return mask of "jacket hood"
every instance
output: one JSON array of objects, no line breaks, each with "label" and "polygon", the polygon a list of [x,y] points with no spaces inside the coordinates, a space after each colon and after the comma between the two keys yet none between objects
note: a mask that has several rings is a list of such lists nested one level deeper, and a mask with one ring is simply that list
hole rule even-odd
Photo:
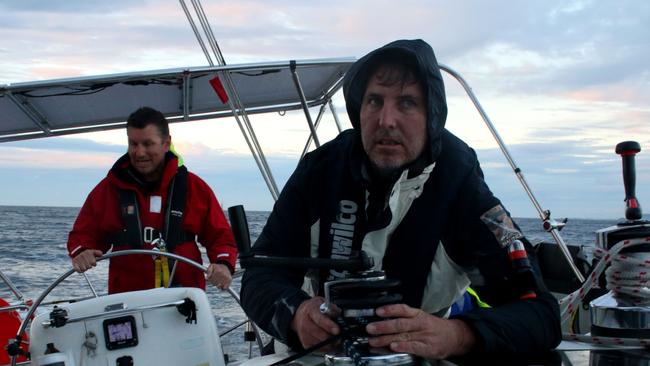
[{"label": "jacket hood", "polygon": [[433,50],[430,45],[419,39],[414,40],[397,40],[371,52],[354,63],[344,77],[343,88],[347,112],[354,129],[359,130],[361,104],[370,75],[374,68],[379,63],[387,56],[398,56],[414,66],[422,83],[427,100],[427,131],[429,142],[429,149],[435,162],[440,150],[440,138],[447,118],[447,107],[443,79]]}]

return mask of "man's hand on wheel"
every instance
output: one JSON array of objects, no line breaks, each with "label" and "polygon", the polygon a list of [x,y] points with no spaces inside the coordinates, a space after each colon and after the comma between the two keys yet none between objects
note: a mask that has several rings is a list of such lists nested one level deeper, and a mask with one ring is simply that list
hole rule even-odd
[{"label": "man's hand on wheel", "polygon": [[75,271],[79,273],[82,273],[91,268],[96,266],[96,258],[102,256],[103,253],[99,250],[91,249],[85,249],[80,253],[72,259],[72,264]]}]

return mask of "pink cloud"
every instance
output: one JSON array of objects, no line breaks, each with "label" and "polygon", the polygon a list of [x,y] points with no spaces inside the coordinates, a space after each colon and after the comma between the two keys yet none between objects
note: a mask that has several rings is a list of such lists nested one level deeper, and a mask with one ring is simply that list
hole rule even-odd
[{"label": "pink cloud", "polygon": [[72,169],[97,168],[104,167],[108,170],[119,156],[119,155],[108,153],[95,153],[57,150],[33,149],[24,148],[4,147],[0,146],[0,167],[41,168]]},{"label": "pink cloud", "polygon": [[622,102],[635,104],[640,103],[645,104],[647,99],[647,92],[633,84],[613,84],[609,85],[597,85],[569,91],[562,94],[566,97],[577,101],[596,102]]}]

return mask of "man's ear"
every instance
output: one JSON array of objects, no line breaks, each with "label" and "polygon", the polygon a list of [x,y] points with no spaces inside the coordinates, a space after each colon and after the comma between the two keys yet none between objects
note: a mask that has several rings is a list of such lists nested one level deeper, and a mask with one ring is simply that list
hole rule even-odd
[{"label": "man's ear", "polygon": [[163,143],[165,150],[165,151],[169,151],[171,146],[171,140],[172,142],[171,135],[169,135],[164,139],[165,141]]}]

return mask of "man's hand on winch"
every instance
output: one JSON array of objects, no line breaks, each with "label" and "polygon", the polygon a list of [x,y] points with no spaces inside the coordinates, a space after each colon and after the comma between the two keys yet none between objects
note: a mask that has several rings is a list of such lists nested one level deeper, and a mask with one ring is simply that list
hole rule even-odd
[{"label": "man's hand on winch", "polygon": [[469,326],[461,320],[453,319],[443,319],[429,314],[421,310],[410,307],[404,304],[382,306],[375,311],[378,316],[392,319],[374,322],[366,326],[366,330],[371,337],[368,343],[373,347],[388,347],[395,352],[408,353],[428,359],[443,359],[451,356],[464,354],[470,351],[476,342],[475,335]]},{"label": "man's hand on winch", "polygon": [[326,301],[321,297],[314,297],[301,303],[293,317],[290,328],[296,332],[303,347],[306,349],[315,345],[335,335],[339,334],[340,330],[339,326],[329,317],[320,311],[320,306]]},{"label": "man's hand on winch", "polygon": [[232,281],[232,276],[229,269],[226,265],[218,263],[211,263],[208,267],[206,277],[207,281],[220,289],[224,290],[228,288]]}]

